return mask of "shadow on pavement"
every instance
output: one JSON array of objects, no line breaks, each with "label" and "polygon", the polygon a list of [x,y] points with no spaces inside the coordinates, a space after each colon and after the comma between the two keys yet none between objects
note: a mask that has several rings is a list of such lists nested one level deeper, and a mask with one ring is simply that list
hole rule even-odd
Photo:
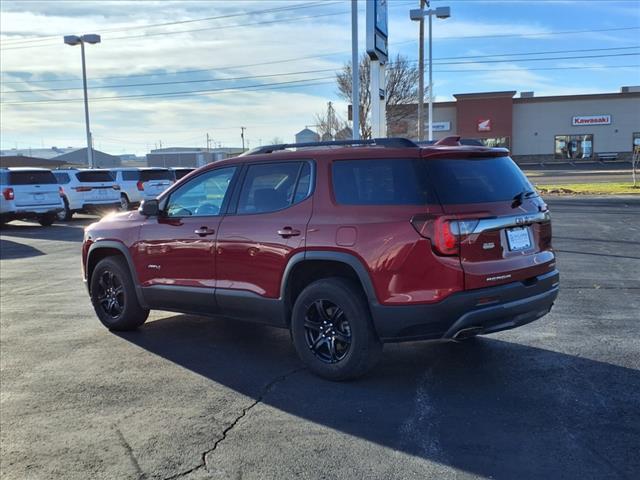
[{"label": "shadow on pavement", "polygon": [[543,349],[492,339],[487,337],[463,344],[443,343],[412,343],[386,346],[383,361],[368,377],[351,383],[334,383],[322,380],[304,371],[292,374],[269,390],[265,387],[282,375],[301,367],[286,331],[259,325],[179,315],[148,323],[136,332],[120,334],[122,338],[215,382],[294,416],[383,446],[471,473],[497,479],[550,478],[632,478],[640,469],[637,447],[640,443],[640,373],[635,370]]},{"label": "shadow on pavement", "polygon": [[60,241],[81,242],[83,238],[83,233],[84,227],[90,223],[86,221],[72,222],[56,224],[46,227],[41,226],[36,223],[32,224],[24,222],[16,223],[9,223],[3,226],[0,233],[4,237],[12,237]]},{"label": "shadow on pavement", "polygon": [[45,253],[28,245],[23,244],[7,240],[0,238],[0,259],[5,260],[26,258],[43,255]]}]

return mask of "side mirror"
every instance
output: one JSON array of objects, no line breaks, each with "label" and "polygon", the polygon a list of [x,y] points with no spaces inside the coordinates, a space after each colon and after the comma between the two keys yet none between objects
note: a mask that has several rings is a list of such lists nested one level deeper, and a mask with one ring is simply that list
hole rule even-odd
[{"label": "side mirror", "polygon": [[160,212],[158,199],[150,199],[148,200],[143,200],[138,210],[140,214],[144,215],[148,217],[154,216],[158,216]]}]

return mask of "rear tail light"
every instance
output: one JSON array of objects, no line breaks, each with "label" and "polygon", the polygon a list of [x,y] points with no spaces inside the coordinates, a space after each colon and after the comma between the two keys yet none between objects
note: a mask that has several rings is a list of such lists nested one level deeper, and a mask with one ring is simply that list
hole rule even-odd
[{"label": "rear tail light", "polygon": [[61,186],[59,186],[59,193],[60,197],[64,197],[65,193],[63,187]]},{"label": "rear tail light", "polygon": [[460,254],[460,245],[468,235],[472,234],[478,223],[478,220],[460,220],[439,216],[428,215],[415,215],[411,220],[411,224],[422,237],[430,239],[435,252],[440,255],[451,256]]},{"label": "rear tail light", "polygon": [[144,191],[144,186],[142,181],[138,181],[136,185],[138,190],[140,191]]},{"label": "rear tail light", "polygon": [[92,190],[92,187],[84,186],[80,186],[78,187],[74,187],[74,189],[78,192],[87,192]]},{"label": "rear tail light", "polygon": [[111,186],[113,187],[112,188],[115,190],[120,190],[120,186],[116,184],[115,184]]},{"label": "rear tail light", "polygon": [[3,195],[5,200],[13,200],[15,197],[13,188],[5,188],[3,191]]}]

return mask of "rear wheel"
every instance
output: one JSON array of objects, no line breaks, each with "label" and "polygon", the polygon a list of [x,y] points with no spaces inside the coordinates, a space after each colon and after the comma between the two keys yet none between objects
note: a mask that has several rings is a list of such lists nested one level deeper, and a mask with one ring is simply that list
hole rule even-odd
[{"label": "rear wheel", "polygon": [[291,324],[293,341],[298,354],[307,366],[317,375],[332,380],[343,380],[355,378],[364,374],[374,366],[381,356],[382,346],[374,331],[367,303],[360,289],[352,282],[343,278],[336,277],[316,281],[305,288],[296,300],[293,308]]},{"label": "rear wheel", "polygon": [[143,308],[138,301],[133,281],[125,261],[119,257],[107,257],[97,264],[91,276],[91,300],[95,311],[101,322],[110,330],[119,331],[134,330],[145,322],[150,311]]},{"label": "rear wheel", "polygon": [[39,222],[41,226],[48,226],[52,225],[57,218],[57,214],[55,213],[46,213],[48,214],[40,215],[38,218],[38,222]]}]

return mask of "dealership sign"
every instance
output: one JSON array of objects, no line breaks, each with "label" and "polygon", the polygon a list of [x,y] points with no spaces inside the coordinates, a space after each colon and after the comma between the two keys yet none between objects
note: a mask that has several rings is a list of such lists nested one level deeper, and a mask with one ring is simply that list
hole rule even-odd
[{"label": "dealership sign", "polygon": [[479,119],[477,122],[477,131],[480,132],[490,132],[491,130],[491,119]]},{"label": "dealership sign", "polygon": [[432,131],[438,132],[439,131],[450,131],[451,129],[451,122],[447,121],[445,122],[433,122],[432,125]]},{"label": "dealership sign", "polygon": [[572,116],[572,126],[593,125],[611,125],[611,115],[589,115],[587,116]]}]

